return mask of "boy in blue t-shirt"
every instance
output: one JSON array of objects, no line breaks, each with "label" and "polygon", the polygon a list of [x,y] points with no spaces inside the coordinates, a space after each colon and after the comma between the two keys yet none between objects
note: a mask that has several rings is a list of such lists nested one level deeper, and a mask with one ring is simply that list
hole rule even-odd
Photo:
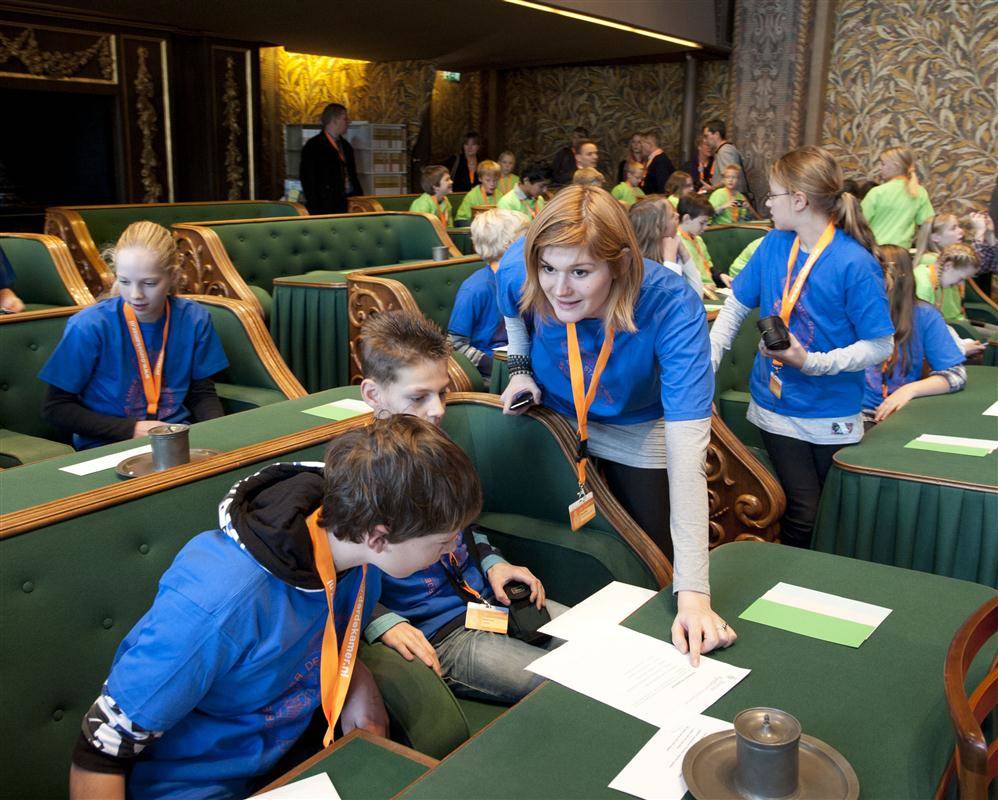
[{"label": "boy in blue t-shirt", "polygon": [[[364,664],[348,657],[357,650],[356,636],[369,619],[380,594],[382,575],[401,579],[433,563],[452,548],[455,535],[481,512],[481,491],[474,468],[465,453],[432,425],[413,417],[400,415],[348,431],[332,440],[323,463],[276,463],[236,483],[219,505],[220,528],[197,535],[183,548],[162,578],[153,605],[125,637],[96,701],[84,717],[69,781],[71,798],[117,798],[132,797],[243,798],[265,783],[267,774],[303,734],[325,697],[330,707],[323,725],[339,725],[344,734],[360,727],[385,736],[388,720],[377,686]],[[345,698],[337,709],[335,685],[320,679],[320,661],[328,656],[344,666],[335,673],[349,683]],[[331,614],[336,638],[324,635]]]},{"label": "boy in blue t-shirt", "polygon": [[[417,657],[440,675],[457,695],[500,703],[515,703],[544,680],[524,668],[545,653],[545,649],[506,635],[465,628],[465,611],[469,601],[479,602],[477,594],[490,603],[510,604],[504,588],[509,581],[519,581],[530,587],[530,599],[539,609],[545,605],[545,588],[528,568],[508,564],[483,534],[469,530],[456,537],[453,554],[404,579],[384,577],[380,604],[364,633],[370,643],[380,640],[410,661]],[[451,349],[440,329],[420,315],[394,310],[369,317],[361,331],[360,357],[364,378],[361,387],[362,396],[378,415],[414,414],[438,426],[443,420],[448,382],[447,364]],[[566,609],[559,604],[547,600],[547,610],[553,618]],[[549,639],[547,650],[557,642]],[[469,553],[469,542],[477,552]]]},{"label": "boy in blue t-shirt", "polygon": [[475,272],[464,281],[457,294],[448,327],[448,336],[455,350],[468,357],[486,380],[491,376],[493,350],[507,344],[504,322],[497,305],[495,274],[500,260],[510,244],[524,234],[529,226],[529,219],[521,213],[504,209],[493,209],[476,216],[471,225],[471,235],[475,251],[488,265]]}]

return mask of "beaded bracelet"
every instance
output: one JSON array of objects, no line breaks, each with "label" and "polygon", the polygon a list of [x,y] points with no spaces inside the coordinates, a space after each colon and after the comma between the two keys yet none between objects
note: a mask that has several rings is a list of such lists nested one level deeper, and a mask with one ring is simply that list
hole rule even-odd
[{"label": "beaded bracelet", "polygon": [[507,361],[508,369],[510,376],[520,375],[521,374],[532,375],[531,357],[527,355],[507,355]]}]

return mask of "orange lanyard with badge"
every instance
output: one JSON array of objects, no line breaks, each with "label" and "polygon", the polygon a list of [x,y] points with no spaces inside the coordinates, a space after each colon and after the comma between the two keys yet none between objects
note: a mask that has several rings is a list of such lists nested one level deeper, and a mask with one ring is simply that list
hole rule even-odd
[{"label": "orange lanyard with badge", "polygon": [[437,208],[436,215],[445,226],[447,225],[448,217],[447,213],[446,200],[439,200],[434,195],[431,199],[433,200]]},{"label": "orange lanyard with badge", "polygon": [[707,256],[702,247],[698,237],[694,237],[680,227],[679,232],[682,237],[693,245],[699,258],[698,267],[701,273],[702,277],[710,277],[708,265]]},{"label": "orange lanyard with badge", "polygon": [[[835,234],[834,222],[829,222],[791,286],[791,277],[800,249],[800,236],[795,237],[787,262],[787,275],[784,285],[779,316],[788,330],[792,311],[799,299],[804,285],[817,260],[832,241]],[[773,368],[770,376],[769,389],[779,399],[782,395],[782,379],[778,376],[783,363],[773,358]]]},{"label": "orange lanyard with badge", "polygon": [[168,299],[165,308],[165,319],[162,343],[155,367],[151,367],[148,355],[134,309],[127,302],[123,302],[123,311],[133,346],[138,362],[140,375],[147,406],[147,419],[156,419],[162,387],[162,376],[169,331],[170,313],[170,304]]},{"label": "orange lanyard with badge", "polygon": [[[445,573],[459,595],[463,592],[477,602],[468,602],[465,621],[465,629],[480,630],[501,634],[506,634],[508,630],[509,615],[507,609],[492,604],[479,592],[464,579],[459,561],[453,551],[447,554],[452,573],[444,564]],[[469,548],[474,546],[474,542],[470,541],[465,544]]]},{"label": "orange lanyard with badge", "polygon": [[575,323],[567,323],[568,356],[572,390],[577,419],[577,450],[576,457],[579,488],[578,499],[569,506],[570,523],[573,531],[577,530],[595,517],[596,511],[593,493],[586,491],[586,469],[588,461],[588,412],[595,398],[600,379],[612,352],[614,340],[614,329],[608,328],[595,365],[588,390],[586,390],[583,366]]},{"label": "orange lanyard with badge", "polygon": [[318,508],[306,520],[312,544],[316,568],[324,587],[329,611],[322,640],[320,667],[320,689],[323,711],[328,723],[328,729],[324,737],[324,746],[329,746],[334,738],[334,729],[343,707],[358,654],[366,589],[366,564],[362,568],[362,573],[357,595],[347,628],[343,651],[339,652],[334,615],[334,601],[337,579],[326,531],[319,526],[318,519],[320,512]]}]

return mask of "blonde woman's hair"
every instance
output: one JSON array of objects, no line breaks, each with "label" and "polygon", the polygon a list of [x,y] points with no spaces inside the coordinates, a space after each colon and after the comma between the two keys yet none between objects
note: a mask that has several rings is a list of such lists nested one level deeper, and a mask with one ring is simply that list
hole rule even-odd
[{"label": "blonde woman's hair", "polygon": [[573,174],[572,184],[578,185],[603,187],[605,181],[605,176],[597,169],[590,167],[585,167],[576,170]]},{"label": "blonde woman's hair", "polygon": [[950,213],[936,214],[930,221],[928,225],[923,225],[919,228],[915,246],[916,250],[913,263],[916,267],[920,264],[924,254],[937,252],[933,245],[932,237],[940,235],[950,223],[955,222],[959,225],[959,220],[956,215]]},{"label": "blonde woman's hair", "polygon": [[844,180],[841,167],[828,151],[820,147],[808,145],[786,153],[772,167],[770,173],[771,179],[783,186],[790,192],[801,192],[806,195],[809,203],[815,210],[830,217],[834,224],[845,231],[873,254],[877,253],[876,240],[862,212],[859,202],[854,195],[844,190]]},{"label": "blonde woman's hair", "polygon": [[596,260],[607,262],[613,279],[604,316],[604,326],[620,331],[635,332],[634,310],[644,276],[644,267],[640,248],[621,204],[603,189],[591,186],[570,185],[562,189],[538,215],[531,226],[525,243],[526,279],[519,307],[522,313],[532,313],[542,320],[556,317],[540,285],[539,276],[541,251],[548,247],[580,248]]},{"label": "blonde woman's hair", "polygon": [[[119,237],[115,245],[102,251],[101,256],[115,273],[116,253],[128,249],[145,249],[153,253],[161,269],[166,273],[170,287],[169,294],[176,294],[182,289],[183,279],[178,249],[172,235],[165,227],[150,221],[139,221],[130,224]],[[119,294],[118,284],[115,280],[106,292],[106,296],[115,296]]]},{"label": "blonde woman's hair", "polygon": [[470,225],[472,242],[476,253],[487,263],[491,264],[501,259],[511,244],[525,234],[531,222],[527,215],[517,211],[493,208],[475,216]]},{"label": "blonde woman's hair", "polygon": [[476,171],[477,176],[480,180],[484,176],[489,175],[495,177],[501,176],[501,167],[496,161],[488,160],[484,160],[478,164]]},{"label": "blonde woman's hair", "polygon": [[910,196],[917,197],[919,192],[920,184],[916,173],[914,152],[909,148],[904,146],[891,147],[882,153],[882,158],[896,163],[906,181],[906,187]]}]

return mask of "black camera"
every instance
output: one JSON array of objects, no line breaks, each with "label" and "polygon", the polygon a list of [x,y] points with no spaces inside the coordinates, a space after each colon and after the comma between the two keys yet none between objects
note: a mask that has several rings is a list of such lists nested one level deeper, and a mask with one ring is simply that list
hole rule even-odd
[{"label": "black camera", "polygon": [[547,643],[550,637],[544,634],[538,633],[538,629],[551,620],[550,615],[546,608],[537,609],[535,605],[530,601],[530,587],[523,583],[518,581],[511,581],[503,587],[510,601],[509,614],[508,635],[533,645],[540,646]]},{"label": "black camera", "polygon": [[762,334],[763,341],[767,349],[772,351],[787,350],[790,346],[790,334],[785,324],[780,316],[774,315],[759,319],[757,323],[758,328]]}]

